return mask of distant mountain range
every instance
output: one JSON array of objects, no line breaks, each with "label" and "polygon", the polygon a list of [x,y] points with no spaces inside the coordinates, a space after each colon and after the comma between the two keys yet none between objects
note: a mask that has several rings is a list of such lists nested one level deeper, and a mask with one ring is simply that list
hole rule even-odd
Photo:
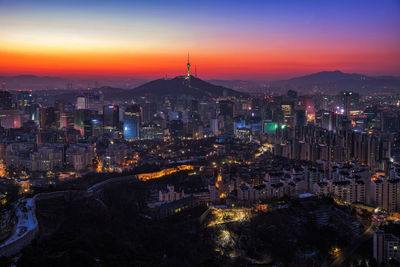
[{"label": "distant mountain range", "polygon": [[0,76],[0,84],[4,82],[6,83],[6,88],[13,90],[25,90],[29,89],[33,90],[37,90],[70,89],[68,88],[77,89],[82,89],[93,88],[103,86],[109,86],[127,89],[133,88],[146,82],[147,80],[132,78],[94,78],[72,79],[61,77],[42,76],[28,75],[19,75],[15,76]]},{"label": "distant mountain range", "polygon": [[400,93],[400,77],[386,76],[379,76],[375,77],[354,73],[344,73],[340,71],[324,71],[312,74],[285,80],[281,80],[265,82],[261,82],[240,80],[210,80],[210,82],[240,91],[253,92],[263,92],[270,91],[280,93],[284,90],[292,89],[304,93],[311,93],[314,89],[318,89],[318,91],[333,94],[343,90],[350,90],[365,94],[381,92],[391,93]]},{"label": "distant mountain range", "polygon": [[327,93],[331,92],[335,92],[343,90],[350,90],[361,93],[366,94],[380,92],[395,92],[400,93],[400,79],[392,76],[383,76],[373,77],[355,73],[350,74],[339,71],[325,71],[300,77],[293,78],[288,80],[275,81],[270,83],[272,87],[276,87],[297,90],[301,92],[307,92],[315,88],[317,88]]},{"label": "distant mountain range", "polygon": [[97,82],[93,79],[87,79],[75,80],[59,77],[43,77],[31,75],[7,76],[0,76],[0,82],[6,82],[8,89],[31,89],[35,90],[58,89],[63,89],[70,88],[74,89],[95,88],[102,87],[113,96],[113,92],[122,97],[136,95],[162,96],[169,95],[191,95],[195,97],[216,97],[221,96],[225,93],[227,95],[240,95],[247,92],[263,92],[270,91],[278,93],[291,89],[299,91],[301,93],[311,93],[316,89],[320,92],[331,94],[344,90],[350,90],[364,94],[378,93],[400,93],[400,78],[391,76],[379,76],[375,77],[354,73],[344,73],[340,71],[324,71],[291,79],[265,82],[238,80],[213,80],[205,81],[193,76],[190,77],[190,87],[187,80],[183,77],[177,77],[170,79],[157,79],[146,83],[147,80],[131,78],[99,78]]}]

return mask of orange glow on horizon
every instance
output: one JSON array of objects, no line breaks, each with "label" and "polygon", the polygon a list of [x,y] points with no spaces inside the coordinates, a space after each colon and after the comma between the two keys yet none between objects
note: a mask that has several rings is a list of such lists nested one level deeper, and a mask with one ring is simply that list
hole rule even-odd
[{"label": "orange glow on horizon", "polygon": [[[58,50],[54,49],[42,51],[38,50],[4,49],[0,48],[0,74],[10,75],[27,74],[43,75],[86,76],[96,75],[109,76],[164,77],[167,73],[169,77],[185,74],[185,62],[184,53],[170,51],[166,52],[117,51],[113,50],[107,51],[95,50],[91,51],[83,50]],[[365,57],[365,53],[361,52],[350,55],[342,51],[334,51],[329,54],[323,51],[315,51],[311,54],[300,51],[289,51],[280,50],[243,52],[237,51],[224,51],[219,53],[215,51],[191,51],[191,62],[198,67],[200,77],[223,77],[260,76],[289,73],[304,73],[323,70],[335,70],[350,71],[356,69],[367,74],[378,70],[383,61],[391,69],[396,69],[400,63],[388,60],[390,55],[383,52],[374,54],[369,57]]]}]

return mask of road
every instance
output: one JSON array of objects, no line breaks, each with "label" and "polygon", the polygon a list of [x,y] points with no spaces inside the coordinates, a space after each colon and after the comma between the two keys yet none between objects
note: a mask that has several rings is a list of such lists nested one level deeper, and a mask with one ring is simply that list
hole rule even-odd
[{"label": "road", "polygon": [[373,232],[373,228],[374,224],[372,222],[369,227],[365,230],[363,234],[359,236],[356,240],[353,241],[351,245],[346,248],[331,264],[331,266],[342,266],[342,265],[359,247],[362,244],[371,238],[372,238]]}]

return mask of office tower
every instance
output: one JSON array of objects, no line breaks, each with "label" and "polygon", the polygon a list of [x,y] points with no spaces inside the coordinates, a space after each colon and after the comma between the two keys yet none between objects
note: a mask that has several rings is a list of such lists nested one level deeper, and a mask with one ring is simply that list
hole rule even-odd
[{"label": "office tower", "polygon": [[94,116],[93,116],[89,119],[84,121],[84,134],[85,138],[87,138],[93,136],[99,136],[103,134],[103,127],[101,119],[96,115]]},{"label": "office tower", "polygon": [[300,103],[301,109],[305,110],[306,112],[307,122],[311,122],[315,120],[315,110],[314,106],[315,106],[313,98],[309,96],[302,96],[300,99]]},{"label": "office tower", "polygon": [[75,109],[77,110],[84,109],[88,109],[89,104],[88,103],[88,99],[87,97],[83,95],[79,95],[78,97],[77,95],[76,101],[76,105]]},{"label": "office tower", "polygon": [[199,105],[199,113],[201,117],[202,122],[203,121],[209,117],[208,110],[208,103],[205,101],[201,101]]},{"label": "office tower", "polygon": [[154,124],[149,124],[141,127],[140,128],[140,138],[144,140],[163,140],[164,136],[165,136],[165,132],[161,127],[160,125]]},{"label": "office tower", "polygon": [[360,94],[349,91],[343,91],[345,92],[341,92],[339,96],[340,97],[340,101],[343,105],[344,113],[345,117],[346,115],[349,119],[349,115],[350,117],[352,111],[360,110],[359,109],[359,95]]},{"label": "office tower", "polygon": [[219,134],[219,123],[218,119],[211,119],[210,122],[210,129],[214,136],[218,136]]},{"label": "office tower", "polygon": [[70,112],[61,112],[60,115],[60,128],[74,128],[74,113]]},{"label": "office tower", "polygon": [[143,106],[142,121],[145,123],[149,123],[153,121],[153,117],[157,112],[157,103],[153,102],[146,102]]},{"label": "office tower", "polygon": [[317,126],[331,131],[332,130],[334,129],[334,116],[333,112],[328,111],[324,110],[320,110],[316,113],[315,122]]},{"label": "office tower", "polygon": [[400,251],[399,247],[400,243],[400,239],[397,237],[389,233],[385,233],[383,230],[375,229],[373,236],[373,256],[376,260],[378,264],[382,264],[382,262],[387,262],[392,259],[400,260]]},{"label": "office tower", "polygon": [[256,98],[251,101],[251,113],[252,117],[261,118],[262,118],[262,108],[263,104],[262,99]]},{"label": "office tower", "polygon": [[218,113],[219,115],[224,117],[225,118],[230,117],[228,118],[233,118],[235,113],[234,108],[234,104],[232,101],[226,100],[222,100],[218,102],[218,108],[219,112]]},{"label": "office tower", "polygon": [[0,91],[0,109],[4,110],[8,110],[12,108],[12,96],[10,92],[6,91]]},{"label": "office tower", "polygon": [[306,111],[301,109],[300,110],[296,110],[295,113],[295,126],[305,126],[307,121],[306,115]]},{"label": "office tower", "polygon": [[191,101],[191,111],[197,113],[199,112],[199,101],[194,99]]},{"label": "office tower", "polygon": [[182,120],[171,120],[169,123],[169,129],[171,137],[175,139],[179,139],[183,138],[184,134],[184,126]]},{"label": "office tower", "polygon": [[344,105],[344,115],[348,117],[349,119],[350,113],[350,106],[351,96],[352,92],[345,92],[343,93]]},{"label": "office tower", "polygon": [[137,105],[131,105],[125,108],[123,119],[124,120],[123,125],[123,129],[124,139],[127,140],[135,140],[139,139],[140,132],[141,110],[139,106]]},{"label": "office tower", "polygon": [[79,131],[80,131],[81,135],[84,136],[84,122],[91,119],[92,115],[92,113],[90,110],[84,109],[79,109],[74,111],[74,128]]},{"label": "office tower", "polygon": [[119,106],[115,105],[108,105],[103,107],[103,126],[105,130],[118,130],[119,124]]},{"label": "office tower", "polygon": [[30,115],[34,113],[35,106],[33,105],[34,103],[34,98],[31,91],[18,91],[13,95],[14,101],[14,108],[18,109],[18,110],[22,111],[22,114],[30,114]]},{"label": "office tower", "polygon": [[53,107],[48,107],[46,108],[41,108],[39,113],[40,123],[40,129],[41,131],[45,131],[49,129],[59,129],[60,125],[60,111],[57,109]]},{"label": "office tower", "polygon": [[10,110],[0,110],[0,121],[1,127],[3,127],[7,129],[12,128],[20,128],[21,126],[21,120],[20,111],[18,110],[14,110],[8,109]]},{"label": "office tower", "polygon": [[284,121],[285,125],[289,127],[293,126],[294,121],[293,110],[293,103],[288,103],[288,102],[286,103],[282,103],[281,105],[281,109],[283,113]]}]

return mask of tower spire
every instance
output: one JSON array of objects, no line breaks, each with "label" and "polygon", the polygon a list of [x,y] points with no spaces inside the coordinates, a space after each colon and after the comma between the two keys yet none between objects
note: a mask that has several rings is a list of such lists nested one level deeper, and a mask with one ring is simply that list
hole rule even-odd
[{"label": "tower spire", "polygon": [[187,76],[190,77],[190,65],[191,67],[189,58],[189,54],[188,52],[188,56],[187,69]]}]

